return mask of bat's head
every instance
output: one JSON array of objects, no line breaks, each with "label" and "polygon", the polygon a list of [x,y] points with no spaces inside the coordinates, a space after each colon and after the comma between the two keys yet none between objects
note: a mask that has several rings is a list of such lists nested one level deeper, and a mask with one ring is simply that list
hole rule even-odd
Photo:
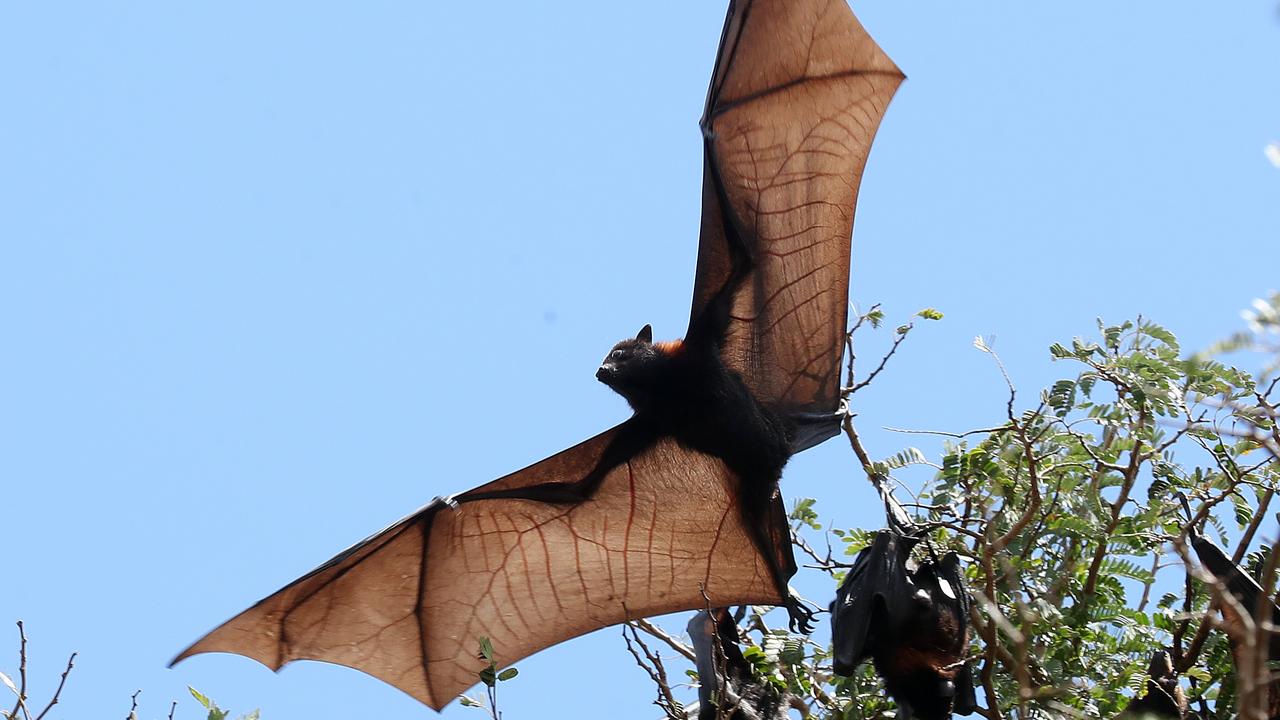
[{"label": "bat's head", "polygon": [[1153,679],[1161,679],[1175,676],[1175,669],[1173,663],[1171,654],[1166,650],[1161,649],[1154,652],[1151,658],[1148,670],[1149,676]]},{"label": "bat's head", "polygon": [[905,717],[914,718],[918,720],[951,720],[956,694],[956,686],[952,679],[931,669],[922,668],[904,678],[900,678],[888,689],[902,710],[906,711]]},{"label": "bat's head", "polygon": [[596,374],[597,379],[624,397],[634,409],[638,410],[645,405],[659,379],[664,352],[652,342],[652,327],[646,324],[634,338],[621,341],[614,346],[604,359]]}]

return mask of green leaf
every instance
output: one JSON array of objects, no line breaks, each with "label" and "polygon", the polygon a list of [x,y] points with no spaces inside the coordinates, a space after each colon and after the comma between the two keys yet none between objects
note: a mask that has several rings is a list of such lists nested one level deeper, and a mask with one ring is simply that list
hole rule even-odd
[{"label": "green leaf", "polygon": [[816,531],[822,531],[822,526],[818,521],[818,515],[814,509],[815,501],[813,498],[800,498],[794,501],[792,510],[789,515],[789,519],[803,524]]},{"label": "green leaf", "polygon": [[487,661],[492,662],[494,655],[494,650],[490,639],[486,636],[480,636],[479,640],[480,658]]},{"label": "green leaf", "polygon": [[779,652],[779,660],[789,665],[798,665],[803,663],[805,656],[803,643],[800,638],[790,637],[785,640]]},{"label": "green leaf", "polygon": [[[879,463],[874,464],[880,468],[892,470],[893,469],[899,469],[910,465],[921,464],[927,464],[928,461],[923,452],[916,448],[912,447],[908,447],[889,458]],[[887,474],[882,471],[882,474]]]},{"label": "green leaf", "polygon": [[483,707],[481,703],[471,697],[464,695],[459,695],[460,705],[467,707],[474,707],[478,708]]},{"label": "green leaf", "polygon": [[943,319],[943,313],[933,308],[925,308],[916,313],[917,316],[924,319],[936,321]]},{"label": "green leaf", "polygon": [[242,716],[239,720],[259,720],[260,714],[260,709],[255,709],[255,710]]},{"label": "green leaf", "polygon": [[1154,323],[1148,322],[1144,322],[1139,329],[1147,335],[1162,342],[1173,350],[1176,351],[1180,349],[1176,337],[1168,330]]},{"label": "green leaf", "polygon": [[1236,494],[1231,494],[1230,499],[1233,505],[1234,515],[1239,528],[1243,529],[1252,521],[1254,514],[1253,508],[1249,504],[1244,498]]},{"label": "green leaf", "polygon": [[500,681],[507,681],[516,677],[519,672],[517,668],[513,667],[509,667],[498,674],[496,678]]},{"label": "green leaf", "polygon": [[1145,583],[1153,582],[1154,578],[1148,570],[1141,568],[1131,561],[1113,557],[1104,559],[1101,567],[1104,573],[1117,576],[1123,577]]},{"label": "green leaf", "polygon": [[1046,399],[1048,404],[1053,408],[1057,417],[1065,417],[1072,408],[1075,402],[1076,388],[1076,382],[1072,380],[1059,380],[1053,386]]},{"label": "green leaf", "polygon": [[204,708],[209,709],[216,707],[209,698],[194,688],[195,687],[188,686],[188,690],[198,703],[200,703]]}]

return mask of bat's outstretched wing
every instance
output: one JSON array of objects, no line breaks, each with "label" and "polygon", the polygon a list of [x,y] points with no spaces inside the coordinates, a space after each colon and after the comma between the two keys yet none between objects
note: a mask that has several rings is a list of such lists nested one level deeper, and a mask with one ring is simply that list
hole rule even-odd
[{"label": "bat's outstretched wing", "polygon": [[[723,361],[741,374],[758,399],[786,414],[831,415],[838,407],[841,361],[847,318],[850,243],[857,192],[874,134],[903,75],[861,26],[844,0],[732,0],[701,124],[705,138],[704,197],[700,245],[689,336],[719,329]],[[835,434],[835,419],[817,433]]]},{"label": "bat's outstretched wing", "polygon": [[[631,618],[710,606],[789,603],[777,573],[792,564],[785,515],[775,494],[764,528],[745,526],[740,480],[720,461],[638,428],[634,420],[512,475],[424,509],[354,547],[224,624],[177,657],[212,651],[241,653],[276,669],[303,657],[346,665],[383,679],[437,710],[479,679],[478,638],[490,637],[499,665],[509,664],[552,644]],[[830,415],[836,407],[847,294],[849,242],[856,188],[878,120],[902,76],[862,30],[843,0],[740,0],[730,7],[705,115],[706,159],[704,215],[689,341],[714,342],[760,400],[788,415]]]},{"label": "bat's outstretched wing", "polygon": [[[500,667],[554,644],[629,619],[703,607],[783,603],[769,568],[743,527],[737,479],[718,460],[662,439],[602,474],[594,489],[575,486],[602,464],[626,424],[519,471],[446,501],[438,501],[355,546],[217,628],[176,657],[174,662],[202,652],[231,652],[251,657],[275,670],[298,658],[320,660],[355,668],[390,683],[437,710],[475,683],[484,664],[477,659],[480,636],[490,638]],[[591,497],[573,500],[580,489]]]}]

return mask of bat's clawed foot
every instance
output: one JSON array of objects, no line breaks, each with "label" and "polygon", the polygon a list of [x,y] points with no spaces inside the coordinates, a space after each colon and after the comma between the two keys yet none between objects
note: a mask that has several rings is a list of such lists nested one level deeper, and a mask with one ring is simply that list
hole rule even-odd
[{"label": "bat's clawed foot", "polygon": [[797,595],[791,594],[785,606],[789,615],[789,625],[792,632],[808,635],[812,633],[814,627],[813,623],[816,611],[808,606]]}]

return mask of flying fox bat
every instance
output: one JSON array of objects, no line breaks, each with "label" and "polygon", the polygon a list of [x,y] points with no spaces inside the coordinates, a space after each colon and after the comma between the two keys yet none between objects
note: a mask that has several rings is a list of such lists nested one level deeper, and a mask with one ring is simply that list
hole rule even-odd
[{"label": "flying fox bat", "polygon": [[498,666],[510,664],[551,645],[627,619],[685,610],[747,603],[788,606],[795,626],[805,627],[812,614],[790,594],[787,582],[796,569],[777,481],[789,456],[838,433],[841,355],[845,338],[850,242],[857,190],[876,128],[903,75],[864,30],[843,0],[735,0],[729,7],[701,124],[704,149],[703,214],[690,320],[684,341],[654,343],[649,327],[610,350],[596,376],[628,401],[635,413],[620,425],[515,473],[426,507],[352,547],[217,628],[174,658],[215,651],[243,654],[275,670],[296,659],[322,660],[361,669],[438,710],[476,681],[483,664],[476,657],[478,637],[490,637]]},{"label": "flying fox bat", "polygon": [[[1204,568],[1222,583],[1243,609],[1256,616],[1260,611],[1270,616],[1264,619],[1274,627],[1280,627],[1280,607],[1273,602],[1255,579],[1228,556],[1224,551],[1198,531],[1193,525],[1188,525],[1187,532],[1191,545]],[[1230,637],[1230,644],[1237,671],[1247,666],[1244,662],[1245,645],[1239,641],[1240,634],[1249,631],[1244,619],[1232,604],[1224,602],[1218,605]],[[1280,681],[1272,680],[1268,688],[1268,717],[1280,718]],[[1280,660],[1280,634],[1273,632],[1269,635],[1268,642],[1259,650],[1266,653],[1264,659],[1270,661]]]},{"label": "flying fox bat", "polygon": [[[1205,569],[1225,585],[1227,589],[1239,602],[1242,607],[1252,613],[1258,612],[1260,598],[1264,595],[1263,589],[1253,577],[1242,569],[1220,548],[1193,527],[1188,527],[1188,537],[1197,556]],[[1227,603],[1222,603],[1221,611],[1228,624],[1242,629],[1246,626],[1236,610]],[[1267,646],[1268,660],[1280,660],[1280,634],[1272,633]],[[1280,607],[1267,601],[1271,616],[1268,620],[1275,626],[1280,627]]]},{"label": "flying fox bat", "polygon": [[1151,720],[1185,720],[1189,717],[1186,698],[1180,686],[1178,677],[1170,653],[1164,649],[1153,652],[1148,668],[1148,678],[1145,695],[1141,698],[1134,698],[1116,720],[1140,720],[1144,718]]},{"label": "flying fox bat", "polygon": [[710,611],[703,610],[694,615],[687,624],[687,632],[694,650],[699,682],[697,720],[781,720],[787,717],[789,707],[783,694],[768,682],[756,676],[750,663],[741,650],[737,623],[725,607]]},{"label": "flying fox bat", "polygon": [[955,713],[969,715],[978,708],[970,670],[964,660],[968,644],[969,599],[955,552],[916,563],[910,556],[924,534],[912,526],[907,515],[886,491],[882,491],[889,517],[888,528],[877,533],[872,544],[860,551],[831,604],[834,672],[850,676],[863,661],[871,659],[887,690],[898,705],[900,719],[943,720]]}]

